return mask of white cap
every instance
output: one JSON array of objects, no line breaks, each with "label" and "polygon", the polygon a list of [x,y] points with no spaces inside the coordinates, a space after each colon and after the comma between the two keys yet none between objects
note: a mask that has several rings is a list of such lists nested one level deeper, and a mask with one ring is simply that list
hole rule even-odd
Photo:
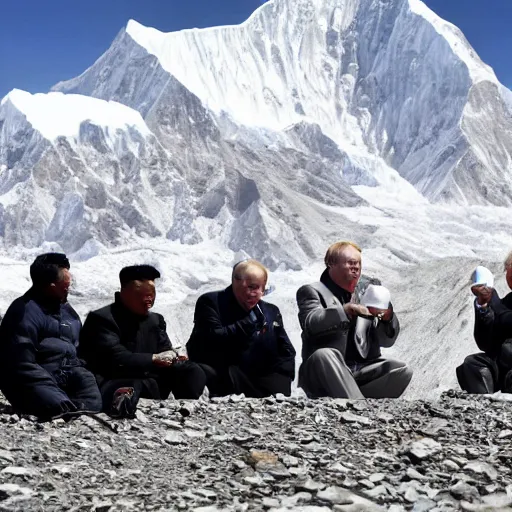
[{"label": "white cap", "polygon": [[378,285],[369,285],[364,294],[361,301],[362,304],[367,307],[372,307],[377,309],[384,310],[388,309],[390,301],[390,292],[386,287]]},{"label": "white cap", "polygon": [[477,266],[473,272],[471,276],[472,286],[479,285],[484,285],[489,287],[493,287],[494,283],[494,277],[491,271],[487,268],[483,266]]}]

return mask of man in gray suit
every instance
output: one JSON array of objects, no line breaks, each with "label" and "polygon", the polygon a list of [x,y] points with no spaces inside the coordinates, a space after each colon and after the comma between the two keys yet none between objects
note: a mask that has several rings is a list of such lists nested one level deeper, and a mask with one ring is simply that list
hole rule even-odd
[{"label": "man in gray suit", "polygon": [[[397,398],[404,392],[412,378],[412,371],[402,362],[381,357],[381,347],[391,347],[399,335],[399,323],[389,299],[389,292],[380,286],[380,281],[361,275],[361,249],[353,242],[337,242],[328,249],[325,258],[326,269],[318,282],[303,286],[296,292],[303,342],[302,355],[303,361],[299,373],[299,384],[310,397],[363,398]],[[368,307],[360,302],[369,287],[375,288],[366,295],[374,295],[373,300],[385,297],[386,304],[367,301]]]}]

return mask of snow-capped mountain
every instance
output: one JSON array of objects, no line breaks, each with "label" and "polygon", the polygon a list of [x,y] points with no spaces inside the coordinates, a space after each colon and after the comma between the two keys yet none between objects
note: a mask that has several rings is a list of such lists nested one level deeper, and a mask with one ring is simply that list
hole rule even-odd
[{"label": "snow-capped mountain", "polygon": [[351,186],[382,187],[399,200],[508,205],[512,202],[510,182],[511,120],[505,91],[490,68],[482,63],[459,31],[436,16],[418,0],[383,2],[372,0],[270,0],[241,25],[165,34],[131,20],[102,57],[78,78],[59,84],[46,96],[13,91],[3,99],[0,109],[0,185],[5,245],[39,246],[43,241],[55,241],[66,251],[75,252],[85,244],[110,246],[134,236],[162,236],[188,244],[219,237],[229,248],[253,254],[274,268],[283,262],[290,268],[300,268],[317,252],[312,248],[328,234],[297,220],[304,213],[304,201],[314,210],[316,202],[336,206],[354,206],[365,202]]},{"label": "snow-capped mountain", "polygon": [[[438,287],[456,272],[453,264],[435,275],[438,258],[466,259],[468,268],[477,260],[499,258],[510,243],[508,206],[512,204],[512,95],[479,58],[458,29],[435,15],[419,0],[270,0],[239,26],[187,30],[166,34],[130,20],[105,53],[79,77],[58,84],[46,95],[13,90],[0,102],[0,242],[8,254],[26,258],[43,249],[63,250],[82,263],[76,270],[78,276],[90,275],[91,269],[115,288],[114,266],[147,259],[165,269],[162,300],[165,307],[179,303],[185,307],[170,310],[182,343],[190,331],[192,306],[196,295],[224,282],[234,261],[250,254],[273,269],[281,291],[274,295],[296,344],[300,343],[293,297],[295,288],[307,281],[318,279],[320,257],[332,241],[350,237],[363,245],[366,269],[387,278],[405,323],[402,336],[408,341],[396,352],[403,356],[420,338],[458,335],[465,340],[457,349],[457,359],[472,349],[470,322],[456,328],[445,323],[451,307],[438,312],[434,291],[416,282],[427,274]],[[446,371],[453,363],[445,354],[442,366],[435,358],[436,342],[424,353],[415,348],[418,369],[429,371],[428,386],[442,388],[454,380]],[[452,283],[458,310],[471,300],[460,279]],[[89,308],[105,291],[83,278],[81,283],[96,298],[82,303]],[[419,319],[414,306],[417,292],[428,298]]]},{"label": "snow-capped mountain", "polygon": [[[236,124],[279,131],[298,123],[310,123],[318,126],[322,134],[333,140],[339,149],[367,167],[366,159],[377,159],[382,174],[388,175],[387,165],[395,169],[430,201],[455,201],[461,204],[483,203],[510,204],[512,196],[509,179],[511,120],[500,86],[492,70],[481,61],[457,28],[439,18],[419,0],[377,1],[301,0],[297,1],[273,0],[260,7],[244,25],[166,34],[130,21],[104,56],[77,79],[57,85],[56,90],[79,93],[119,101],[140,111],[145,118],[158,103],[167,80],[176,80],[199,99],[202,105],[215,115],[228,115]],[[482,168],[487,179],[482,183]]]}]

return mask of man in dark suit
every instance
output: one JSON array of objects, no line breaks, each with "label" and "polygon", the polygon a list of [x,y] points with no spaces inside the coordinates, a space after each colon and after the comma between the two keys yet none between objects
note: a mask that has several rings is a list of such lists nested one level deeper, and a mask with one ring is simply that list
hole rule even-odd
[{"label": "man in dark suit", "polygon": [[[407,387],[412,377],[412,371],[402,362],[381,357],[381,347],[391,347],[399,335],[399,323],[389,299],[389,292],[380,285],[380,281],[361,275],[361,249],[353,242],[337,242],[328,249],[325,258],[326,269],[318,282],[301,287],[297,292],[297,299],[303,344],[302,352],[303,360],[299,374],[299,384],[310,397],[363,398],[390,398],[399,397]],[[376,291],[388,296],[382,304],[382,299],[363,305],[361,300],[370,286]]]},{"label": "man in dark suit", "polygon": [[65,254],[47,253],[37,257],[30,267],[32,286],[24,295],[13,302],[7,311],[0,327],[0,386],[1,390],[17,412],[34,415],[45,421],[58,417],[70,418],[83,412],[99,412],[101,408],[101,397],[94,377],[77,357],[77,350],[81,325],[79,316],[67,301],[68,293],[71,283],[70,264]]},{"label": "man in dark suit", "polygon": [[[462,364],[456,370],[458,381],[462,389],[470,393],[477,394],[493,393],[500,390],[507,393],[512,393],[512,292],[501,299],[493,287],[485,284],[471,286],[472,292],[476,296],[474,304],[475,315],[474,338],[478,347],[482,352],[467,356]],[[512,251],[507,257],[504,263],[505,276],[508,287],[512,289]]]},{"label": "man in dark suit", "polygon": [[290,395],[292,382],[294,378],[295,351],[285,331],[281,315],[277,307],[262,300],[268,277],[267,269],[256,260],[246,260],[235,265],[232,274],[232,284],[224,290],[207,293],[201,296],[196,303],[193,331],[187,345],[188,354],[191,360],[200,363],[207,376],[207,385],[212,395],[220,396],[233,393],[254,397],[263,397],[279,393]]},{"label": "man in dark suit", "polygon": [[89,314],[82,330],[80,346],[80,354],[86,361],[88,366],[96,375],[103,398],[103,409],[110,415],[116,417],[128,417],[133,416],[138,398],[166,399],[172,391],[176,398],[197,399],[202,394],[206,380],[204,373],[200,367],[174,351],[166,331],[166,324],[162,315],[150,312],[156,298],[155,279],[160,277],[159,271],[150,265],[137,265],[123,268],[120,273],[121,290],[115,294],[115,302]]}]

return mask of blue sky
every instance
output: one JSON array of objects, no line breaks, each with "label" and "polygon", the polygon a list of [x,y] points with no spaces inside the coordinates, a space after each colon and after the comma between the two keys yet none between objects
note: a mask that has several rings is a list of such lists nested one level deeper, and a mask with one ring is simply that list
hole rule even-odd
[{"label": "blue sky", "polygon": [[[0,26],[0,98],[14,87],[34,92],[45,92],[55,83],[78,75],[94,62],[109,46],[117,33],[130,18],[163,31],[171,31],[187,28],[241,23],[263,2],[256,0],[49,0],[4,0],[1,7]],[[426,0],[427,5],[444,18],[459,26],[482,59],[493,67],[499,79],[512,89],[512,68],[509,57],[512,53],[512,31],[509,26],[512,19],[512,0]]]}]

